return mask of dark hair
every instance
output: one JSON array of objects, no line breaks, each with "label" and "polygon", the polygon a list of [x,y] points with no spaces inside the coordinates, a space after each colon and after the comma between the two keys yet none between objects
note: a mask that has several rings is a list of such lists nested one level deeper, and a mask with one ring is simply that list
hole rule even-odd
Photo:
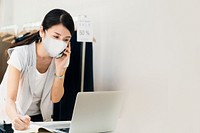
[{"label": "dark hair", "polygon": [[[50,28],[55,25],[59,24],[63,24],[63,26],[64,26],[68,29],[72,36],[74,32],[74,23],[72,17],[69,13],[64,10],[60,9],[54,9],[50,11],[49,11],[44,18],[43,23],[42,21],[43,30],[46,30]],[[19,38],[16,38],[15,42],[10,48],[16,47],[17,46],[28,45],[34,42],[41,42],[41,38],[39,34],[39,31],[36,32],[29,35],[24,36]]]}]

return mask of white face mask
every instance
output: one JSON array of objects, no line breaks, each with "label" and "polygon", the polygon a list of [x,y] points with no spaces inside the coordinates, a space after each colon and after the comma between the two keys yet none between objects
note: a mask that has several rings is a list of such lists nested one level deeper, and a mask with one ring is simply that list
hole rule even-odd
[{"label": "white face mask", "polygon": [[59,57],[60,55],[60,53],[61,55],[66,48],[67,46],[67,44],[63,41],[51,38],[46,31],[46,35],[45,37],[42,41],[43,46],[49,55],[49,56],[54,57]]}]

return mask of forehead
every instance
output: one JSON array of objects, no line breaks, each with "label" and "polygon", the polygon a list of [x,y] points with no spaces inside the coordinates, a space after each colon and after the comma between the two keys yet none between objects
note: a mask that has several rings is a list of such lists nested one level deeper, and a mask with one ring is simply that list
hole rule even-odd
[{"label": "forehead", "polygon": [[68,29],[64,26],[62,25],[64,24],[59,24],[55,25],[48,29],[48,32],[52,34],[54,33],[58,33],[62,36],[71,36],[71,35]]}]

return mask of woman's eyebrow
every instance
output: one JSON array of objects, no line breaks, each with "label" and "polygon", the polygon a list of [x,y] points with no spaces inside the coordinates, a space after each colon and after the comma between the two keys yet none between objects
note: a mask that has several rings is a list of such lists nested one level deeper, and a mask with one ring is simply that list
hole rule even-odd
[{"label": "woman's eyebrow", "polygon": [[53,32],[60,36],[61,34],[57,32]]},{"label": "woman's eyebrow", "polygon": [[[61,36],[61,34],[57,32],[53,32],[56,34],[60,36]],[[70,34],[69,36],[64,37],[66,38],[71,38]]]},{"label": "woman's eyebrow", "polygon": [[67,36],[64,38],[68,38],[66,39],[71,38],[71,36]]}]

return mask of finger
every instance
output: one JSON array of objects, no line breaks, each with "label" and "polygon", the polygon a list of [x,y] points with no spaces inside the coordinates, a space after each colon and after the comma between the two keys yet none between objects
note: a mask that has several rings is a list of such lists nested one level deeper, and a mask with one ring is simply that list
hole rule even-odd
[{"label": "finger", "polygon": [[23,126],[18,123],[17,124],[14,120],[13,125],[16,130],[23,130],[25,128]]},{"label": "finger", "polygon": [[71,43],[70,42],[67,44],[67,48],[70,48],[71,47]]},{"label": "finger", "polygon": [[70,51],[71,49],[71,42],[69,42],[69,45],[68,43],[69,46]]},{"label": "finger", "polygon": [[15,119],[14,122],[13,122],[17,129],[23,129],[27,128],[27,125],[25,124],[24,123],[19,117]]},{"label": "finger", "polygon": [[64,57],[69,57],[71,53],[72,52],[66,52],[68,51],[64,52],[63,56],[64,54]]},{"label": "finger", "polygon": [[67,53],[71,53],[71,51],[72,50],[68,49],[64,52]]},{"label": "finger", "polygon": [[31,119],[31,117],[27,115],[24,116],[29,119],[30,121]]},{"label": "finger", "polygon": [[66,55],[71,53],[71,49],[69,48],[67,48],[63,53]]},{"label": "finger", "polygon": [[25,119],[29,121],[30,123],[31,118],[29,117],[31,116],[25,115]]},{"label": "finger", "polygon": [[27,115],[23,116],[22,120],[28,125],[30,124],[30,122],[31,118]]},{"label": "finger", "polygon": [[23,126],[24,124],[24,123],[18,116],[14,121],[15,123],[20,125]]},{"label": "finger", "polygon": [[67,47],[65,50],[65,51],[70,50],[71,50],[71,47]]},{"label": "finger", "polygon": [[20,120],[26,128],[27,126],[28,128],[30,121],[30,120],[29,116],[19,116]]}]

